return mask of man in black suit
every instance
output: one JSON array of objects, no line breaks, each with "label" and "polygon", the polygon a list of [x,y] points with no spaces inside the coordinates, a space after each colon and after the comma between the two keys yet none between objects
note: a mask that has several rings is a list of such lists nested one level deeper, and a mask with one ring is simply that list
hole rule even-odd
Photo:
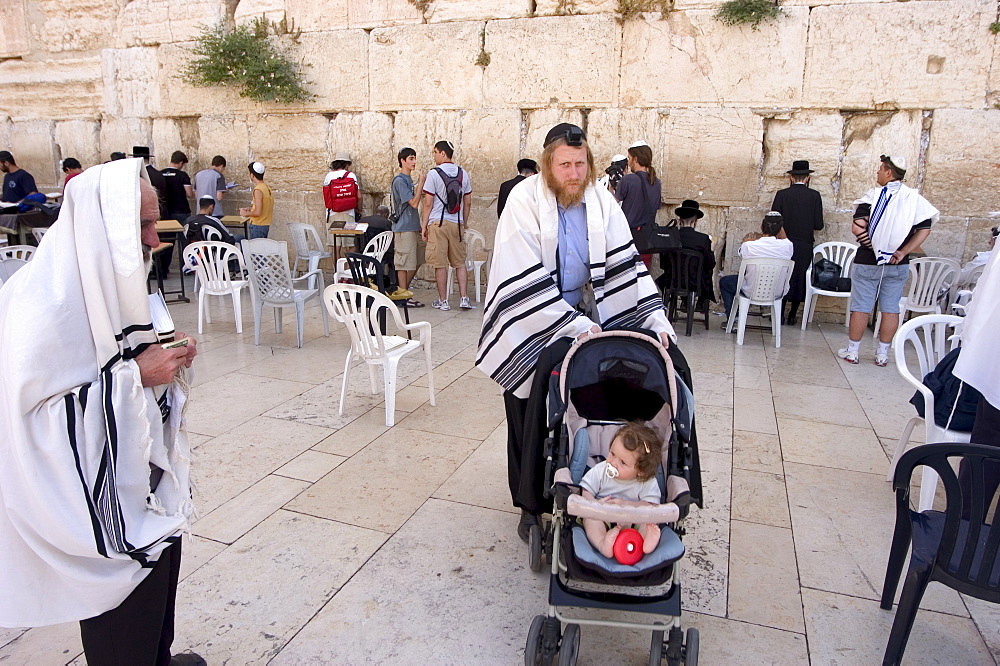
[{"label": "man in black suit", "polygon": [[536,161],[529,159],[522,159],[517,162],[518,175],[511,179],[504,182],[500,185],[497,206],[498,219],[502,213],[509,195],[513,187],[526,178],[538,172]]},{"label": "man in black suit", "polygon": [[[812,259],[814,244],[814,232],[823,229],[823,209],[821,195],[815,190],[809,188],[810,175],[812,171],[807,160],[795,160],[789,172],[790,187],[777,191],[772,204],[772,210],[780,212],[783,218],[785,237],[792,241],[794,266],[788,291],[783,303],[782,323],[795,326],[798,309],[806,294],[805,276],[808,266]],[[784,314],[784,302],[789,304],[787,315]]]},{"label": "man in black suit", "polygon": [[[716,258],[712,249],[710,236],[695,229],[697,221],[704,216],[697,201],[691,200],[686,200],[674,212],[678,220],[681,248],[695,250],[701,253],[703,257],[701,280],[699,288],[699,302],[706,300],[714,302],[715,298],[713,280],[713,272],[716,265]],[[662,289],[670,288],[670,267],[667,253],[660,254],[664,274],[657,279],[657,283]],[[693,275],[688,278],[693,281]]]}]

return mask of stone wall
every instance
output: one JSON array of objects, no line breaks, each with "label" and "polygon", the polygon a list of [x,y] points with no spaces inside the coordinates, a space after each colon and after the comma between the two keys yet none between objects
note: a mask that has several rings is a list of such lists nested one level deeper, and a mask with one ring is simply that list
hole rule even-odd
[{"label": "stone wall", "polygon": [[[942,222],[923,249],[965,260],[983,246],[1000,200],[994,177],[1000,164],[1000,66],[994,71],[999,39],[988,30],[998,13],[997,0],[914,0],[907,2],[786,0],[779,20],[753,28],[725,26],[712,18],[720,0],[674,0],[672,12],[650,12],[622,24],[612,0],[430,0],[423,12],[410,0],[224,0],[0,0],[0,141],[45,187],[59,184],[58,159],[72,154],[88,166],[132,145],[151,145],[162,167],[172,150],[184,149],[198,171],[217,153],[229,158],[229,177],[245,183],[245,164],[254,158],[265,162],[278,205],[276,237],[283,238],[282,223],[304,220],[322,226],[321,180],[335,151],[349,150],[362,181],[367,211],[384,199],[401,146],[416,148],[421,172],[430,167],[430,146],[445,137],[457,145],[457,160],[470,171],[475,194],[471,222],[492,240],[497,186],[512,175],[517,158],[538,156],[543,133],[554,123],[567,119],[585,126],[600,164],[638,138],[650,142],[663,181],[664,218],[682,198],[699,198],[708,213],[701,226],[727,248],[727,268],[738,240],[757,224],[793,159],[809,159],[816,170],[812,184],[823,194],[828,224],[819,239],[847,239],[851,202],[872,184],[879,153],[902,154],[913,165],[907,176],[942,211]],[[291,23],[302,35],[281,41],[305,67],[315,101],[291,106],[253,103],[225,88],[195,88],[178,75],[201,26],[221,21],[242,22],[262,15]],[[225,202],[228,211],[248,201],[245,191]]]}]

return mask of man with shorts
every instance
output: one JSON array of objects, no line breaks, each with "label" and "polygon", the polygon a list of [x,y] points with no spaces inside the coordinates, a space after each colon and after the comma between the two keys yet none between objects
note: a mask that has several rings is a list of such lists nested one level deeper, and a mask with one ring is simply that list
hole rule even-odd
[{"label": "man with shorts", "polygon": [[929,235],[931,224],[939,218],[938,210],[916,191],[901,183],[906,171],[906,161],[903,157],[882,155],[876,178],[878,185],[854,203],[856,207],[852,229],[860,245],[855,256],[852,269],[851,312],[848,346],[837,351],[839,357],[852,364],[859,364],[859,345],[876,300],[882,316],[875,364],[884,368],[888,363],[888,350],[899,323],[899,303],[909,272],[909,254],[918,248]]},{"label": "man with shorts", "polygon": [[[467,294],[466,248],[462,238],[463,226],[467,226],[472,187],[467,172],[452,162],[454,147],[450,142],[442,140],[435,144],[432,155],[437,167],[428,173],[423,183],[424,205],[422,210],[421,229],[422,238],[427,242],[426,255],[427,261],[434,267],[439,298],[432,302],[432,307],[445,311],[451,310],[446,296],[448,267],[455,268],[461,296],[460,307],[464,309],[474,309]],[[449,212],[447,204],[448,196],[448,184],[456,180],[462,193],[457,212]]]},{"label": "man with shorts", "polygon": [[[395,221],[392,226],[394,234],[394,261],[397,272],[399,288],[408,290],[417,269],[418,240],[421,230],[421,222],[419,207],[424,185],[424,176],[414,173],[416,162],[416,152],[413,148],[405,147],[396,155],[400,171],[393,179],[391,186],[391,198]],[[411,297],[407,299],[407,307],[424,308],[424,304]],[[414,186],[413,177],[418,177],[418,185]]]}]

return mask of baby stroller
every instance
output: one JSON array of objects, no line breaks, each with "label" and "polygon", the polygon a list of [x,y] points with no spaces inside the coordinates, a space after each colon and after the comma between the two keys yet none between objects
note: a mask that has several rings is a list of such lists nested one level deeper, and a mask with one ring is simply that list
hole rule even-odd
[{"label": "baby stroller", "polygon": [[[689,628],[685,636],[681,628],[680,568],[677,563],[684,554],[683,525],[690,503],[691,438],[693,396],[685,384],[676,377],[669,355],[656,339],[640,331],[611,331],[594,334],[573,344],[558,368],[550,374],[548,389],[548,438],[545,443],[546,483],[554,499],[551,523],[533,526],[529,533],[529,565],[539,572],[543,553],[551,566],[548,612],[533,618],[526,641],[525,664],[549,664],[558,655],[558,665],[575,664],[579,648],[581,625],[599,625],[652,631],[649,664],[659,666],[665,656],[670,666],[697,664],[699,642],[698,629]],[[664,441],[662,461],[657,477],[661,490],[660,506],[615,506],[585,499],[578,484],[588,468],[605,458],[619,426],[630,419],[646,422]],[[578,517],[625,524],[660,523],[661,537],[657,548],[634,565],[624,565],[601,555],[589,542]],[[567,609],[591,609],[649,615],[648,621],[594,619],[593,612],[566,614]]]}]

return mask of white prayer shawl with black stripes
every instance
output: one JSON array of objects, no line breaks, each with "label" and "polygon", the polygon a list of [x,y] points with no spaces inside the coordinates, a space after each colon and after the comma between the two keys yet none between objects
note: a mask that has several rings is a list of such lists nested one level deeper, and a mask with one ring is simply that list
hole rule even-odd
[{"label": "white prayer shawl with black stripes", "polygon": [[[93,167],[69,182],[59,219],[47,233],[34,257],[0,289],[0,474],[0,626],[38,626],[93,617],[118,606],[146,576],[161,553],[187,526],[191,512],[188,446],[181,420],[184,394],[176,384],[144,390],[134,357],[155,340],[145,288],[146,271],[140,244],[139,181],[147,176],[138,159],[129,159]],[[154,494],[150,492],[150,464],[165,470]]]},{"label": "white prayer shawl with black stripes", "polygon": [[928,219],[935,223],[939,217],[939,211],[914,189],[909,187],[898,181],[893,181],[882,187],[872,188],[859,199],[854,201],[854,205],[869,204],[871,208],[867,229],[876,257],[877,264],[887,264],[893,255],[905,242],[913,226]]},{"label": "white prayer shawl with black stripes", "polygon": [[635,249],[626,219],[619,205],[605,188],[588,186],[585,192],[591,283],[599,321],[593,321],[566,303],[560,293],[556,279],[556,259],[558,239],[558,211],[555,196],[537,174],[526,179],[513,188],[498,224],[488,285],[486,306],[476,365],[504,388],[520,398],[528,398],[535,366],[541,351],[556,339],[565,336],[576,336],[588,330],[596,323],[604,329],[641,327],[674,335],[655,285]]}]

